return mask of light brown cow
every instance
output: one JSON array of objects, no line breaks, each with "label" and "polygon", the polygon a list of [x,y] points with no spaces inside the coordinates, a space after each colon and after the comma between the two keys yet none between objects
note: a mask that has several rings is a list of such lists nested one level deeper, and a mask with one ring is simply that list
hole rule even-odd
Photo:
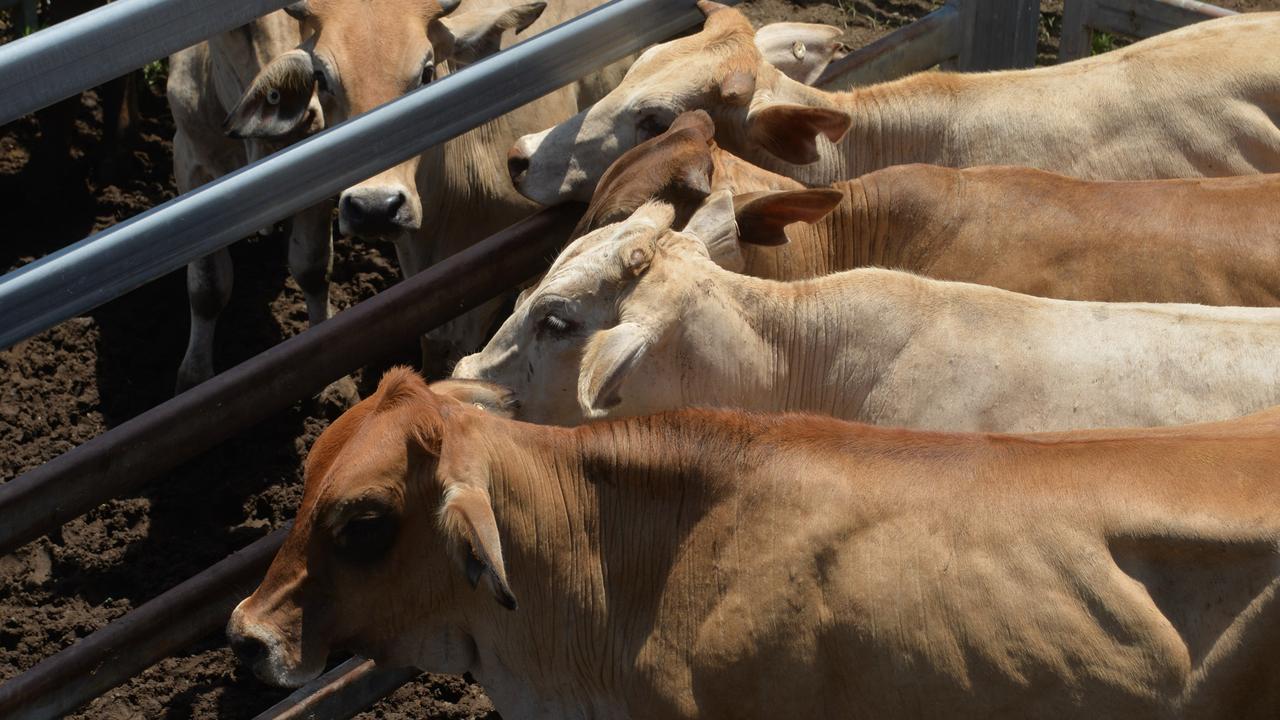
[{"label": "light brown cow", "polygon": [[[298,24],[282,12],[275,12],[174,54],[170,59],[167,94],[176,129],[174,140],[174,173],[178,191],[184,193],[227,174],[323,127],[324,115],[318,102],[303,102],[298,106],[299,119],[287,130],[269,139],[253,133],[228,138],[223,123],[253,79],[273,58],[288,52],[299,42]],[[229,300],[233,281],[233,269],[229,251],[224,248],[187,266],[187,279],[191,310],[191,325],[188,345],[177,374],[176,389],[180,392],[214,375],[213,350],[215,322]],[[330,226],[331,204],[327,202],[299,213],[288,220],[288,265],[305,298],[312,325],[330,317],[329,276],[332,254]]]},{"label": "light brown cow", "polygon": [[638,59],[621,84],[592,108],[542,133],[522,137],[510,152],[513,181],[525,195],[547,205],[567,198],[587,200],[599,176],[621,153],[665,128],[680,112],[704,108],[715,119],[719,144],[749,161],[805,182],[823,184],[853,178],[890,165],[919,162],[956,167],[1019,164],[1088,179],[1130,180],[1280,172],[1280,53],[1276,52],[1280,13],[1243,14],[1192,25],[1099,56],[1052,67],[974,74],[929,72],[844,93],[825,93],[789,79],[759,58],[750,24],[737,10],[700,0],[708,18],[702,33],[659,46]]},{"label": "light brown cow", "polygon": [[453,377],[495,382],[514,390],[527,420],[571,425],[587,418],[644,414],[694,405],[713,405],[769,411],[806,411],[879,424],[943,430],[1037,431],[1090,427],[1148,426],[1225,419],[1280,403],[1280,309],[1172,304],[1078,302],[1039,298],[974,284],[937,281],[898,271],[862,268],[789,284],[728,272],[710,258],[738,252],[738,235],[729,194],[719,192],[678,232],[671,230],[674,209],[663,203],[648,204],[625,220],[572,241],[536,286],[526,293],[485,350],[460,361]]},{"label": "light brown cow", "polygon": [[[448,0],[304,0],[286,9],[301,21],[303,41],[296,50],[278,55],[254,80],[227,121],[232,134],[273,138],[291,133],[305,118],[308,104],[320,104],[329,126],[373,109],[515,43],[515,34],[533,35],[599,4],[599,0],[572,0],[548,5],[540,0]],[[518,135],[558,122],[604,94],[618,82],[627,66],[621,62],[487,123],[344,191],[339,198],[339,226],[343,233],[393,240],[403,275],[408,276],[529,214],[536,207],[509,187],[502,153]],[[453,333],[474,333],[488,328],[492,309],[444,333],[446,351]]]},{"label": "light brown cow", "polygon": [[[867,265],[902,269],[940,279],[972,282],[1044,297],[1081,300],[1201,303],[1211,305],[1280,306],[1280,175],[1146,181],[1084,181],[1027,168],[989,167],[960,170],[928,165],[895,166],[823,189],[805,190],[801,184],[744,162],[715,145],[710,117],[697,111],[681,115],[667,132],[628,151],[606,172],[578,229],[579,235],[623,219],[650,200],[670,202],[676,209],[675,227],[681,227],[712,191],[725,190],[735,193],[740,251],[715,258],[730,269],[765,278],[795,281]],[[834,204],[834,212],[814,221]]]},{"label": "light brown cow", "polygon": [[229,626],[231,643],[261,679],[294,687],[319,674],[330,651],[350,648],[384,665],[473,674],[508,718],[992,718],[1276,718],[1280,706],[1280,410],[1215,425],[1033,436],[933,434],[876,428],[817,417],[690,411],[568,428],[524,425],[471,406],[501,394],[478,386],[429,387],[407,371],[392,371],[377,391],[325,431],[310,454],[299,517],[259,588],[236,608]]}]

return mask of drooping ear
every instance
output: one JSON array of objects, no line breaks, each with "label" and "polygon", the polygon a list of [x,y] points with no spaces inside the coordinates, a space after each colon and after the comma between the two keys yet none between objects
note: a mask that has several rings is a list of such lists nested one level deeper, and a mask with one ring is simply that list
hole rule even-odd
[{"label": "drooping ear", "polygon": [[740,272],[745,265],[740,249],[732,195],[726,189],[715,193],[695,212],[681,232],[699,240],[705,245],[711,260],[722,267],[735,272]]},{"label": "drooping ear", "polygon": [[503,386],[478,380],[458,379],[448,379],[431,383],[428,388],[436,394],[453,398],[467,405],[473,406],[500,417],[513,418],[520,406],[512,392]]},{"label": "drooping ear", "polygon": [[304,50],[295,49],[282,54],[273,60],[259,73],[234,109],[224,121],[224,129],[228,136],[239,139],[249,138],[278,139],[287,136],[302,127],[309,117],[309,108],[315,87],[314,70],[310,55]]},{"label": "drooping ear", "polygon": [[452,60],[457,65],[466,65],[497,53],[501,48],[502,35],[508,30],[522,31],[536,21],[546,7],[546,0],[535,0],[510,7],[488,7],[464,10],[432,21],[428,28],[428,34],[436,54],[437,61]]},{"label": "drooping ear", "polygon": [[768,24],[755,33],[755,45],[765,60],[792,79],[810,85],[816,81],[834,57],[840,45],[837,39],[843,31],[828,25],[805,23],[784,22]]},{"label": "drooping ear", "polygon": [[584,353],[578,384],[578,401],[585,416],[589,418],[600,418],[621,401],[618,394],[622,384],[641,359],[651,343],[651,334],[636,322],[624,322],[612,328],[595,334],[589,342]]},{"label": "drooping ear", "polygon": [[748,132],[751,139],[779,158],[793,164],[808,164],[819,160],[819,155],[816,140],[819,135],[823,135],[833,142],[839,141],[849,129],[851,119],[847,113],[832,109],[779,103],[772,103],[752,110],[748,117]]},{"label": "drooping ear", "polygon": [[479,486],[466,482],[450,482],[446,487],[440,514],[441,525],[450,542],[455,561],[463,568],[473,588],[487,579],[489,589],[499,603],[510,610],[517,610],[518,602],[509,585],[496,520],[488,492]]},{"label": "drooping ear", "polygon": [[733,200],[739,238],[741,242],[770,246],[785,244],[788,239],[783,229],[788,225],[798,222],[813,223],[829,214],[844,198],[844,193],[830,188],[772,192],[756,192],[735,196]]}]

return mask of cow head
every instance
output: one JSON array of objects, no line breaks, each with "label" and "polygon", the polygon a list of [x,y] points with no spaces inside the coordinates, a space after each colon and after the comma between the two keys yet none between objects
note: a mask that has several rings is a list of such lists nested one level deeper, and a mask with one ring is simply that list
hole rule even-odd
[{"label": "cow head", "polygon": [[670,229],[675,212],[668,203],[647,203],[625,221],[602,227],[572,242],[535,287],[521,295],[514,312],[482,351],[461,360],[453,376],[499,382],[510,388],[521,403],[521,417],[536,422],[573,424],[588,418],[648,412],[680,406],[680,385],[689,367],[683,348],[731,344],[734,330],[727,325],[693,326],[689,321],[701,303],[715,303],[704,273],[693,272],[690,265],[711,260],[724,265],[741,264],[733,199],[727,192],[717,192],[692,216],[681,232]]},{"label": "cow head", "polygon": [[447,381],[429,387],[411,371],[401,368],[388,372],[376,392],[343,415],[319,437],[306,462],[304,494],[295,523],[257,590],[234,610],[227,630],[231,646],[260,679],[280,686],[297,687],[320,674],[331,649],[349,649],[389,666],[412,666],[444,672],[462,672],[473,664],[473,644],[460,619],[479,602],[516,608],[516,599],[509,588],[496,523],[489,501],[487,475],[474,469],[474,454],[458,450],[468,420],[483,412],[510,415],[510,397],[504,390],[483,383]]},{"label": "cow head", "polygon": [[[226,121],[226,131],[234,137],[275,140],[292,136],[314,114],[307,111],[318,101],[325,123],[331,126],[376,108],[426,84],[444,72],[451,71],[497,51],[505,32],[523,30],[541,14],[545,0],[513,5],[505,0],[479,1],[453,14],[459,0],[302,0],[285,9],[301,23],[303,40],[299,48],[273,59],[255,79]],[[415,178],[419,159],[415,157],[343,192],[338,203],[342,232],[370,236],[391,236],[419,228],[423,215]]]},{"label": "cow head", "polygon": [[701,207],[714,190],[727,190],[735,193],[735,213],[741,239],[750,244],[775,245],[786,241],[781,229],[793,222],[813,222],[829,213],[843,198],[843,194],[833,189],[803,189],[803,185],[718,152],[713,139],[715,127],[707,113],[699,110],[681,114],[665,132],[627,151],[609,167],[600,181],[589,205],[573,234],[575,238],[606,225],[624,220],[646,203],[657,201],[671,205],[674,211],[673,229],[683,227],[695,211]]},{"label": "cow head", "polygon": [[[850,122],[847,114],[835,109],[772,102],[775,85],[781,81],[793,82],[768,61],[749,22],[738,11],[705,0],[697,4],[708,16],[702,32],[650,48],[637,59],[620,85],[592,107],[548,130],[520,138],[509,152],[508,163],[513,185],[528,198],[547,205],[567,199],[587,200],[605,169],[628,149],[665,131],[680,113],[698,108],[710,113],[721,135],[745,134],[745,140],[790,162],[805,163],[817,160],[816,137],[822,135],[834,140],[842,137]],[[765,38],[766,49],[774,55],[785,46],[790,57],[808,58],[787,66],[807,78],[815,61],[824,66],[836,48],[830,27],[792,23]]]}]

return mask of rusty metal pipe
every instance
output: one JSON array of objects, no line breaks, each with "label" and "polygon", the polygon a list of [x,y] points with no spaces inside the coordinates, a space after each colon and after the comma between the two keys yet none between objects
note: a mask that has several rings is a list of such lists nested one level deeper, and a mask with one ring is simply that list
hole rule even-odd
[{"label": "rusty metal pipe", "polygon": [[286,526],[242,549],[71,646],[46,659],[24,673],[0,686],[0,717],[12,720],[46,720],[64,715],[167,656],[178,651],[225,623],[232,609],[258,582],[288,533]]},{"label": "rusty metal pipe", "polygon": [[330,383],[413,342],[421,334],[538,274],[564,243],[582,207],[572,204],[545,210],[298,335],[87,442],[0,487],[0,552],[7,553],[114,497],[121,496],[304,397],[315,394]]},{"label": "rusty metal pipe", "polygon": [[345,720],[394,691],[420,674],[419,670],[410,668],[378,669],[372,661],[357,657],[353,657],[307,684],[264,712],[256,716],[253,720],[300,720],[323,717],[327,720]]}]

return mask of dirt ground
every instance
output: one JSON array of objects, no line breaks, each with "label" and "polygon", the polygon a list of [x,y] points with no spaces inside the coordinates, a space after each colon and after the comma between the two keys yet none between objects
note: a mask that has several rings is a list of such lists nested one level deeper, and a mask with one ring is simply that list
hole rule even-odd
[{"label": "dirt ground", "polygon": [[[307,449],[339,409],[308,399],[153,482],[135,496],[114,500],[10,555],[0,557],[0,682],[12,677],[265,534],[292,515],[300,495],[300,465]],[[0,354],[0,481],[8,481],[169,398],[187,334],[187,304],[183,275],[179,271]],[[139,75],[138,120],[111,151],[98,92],[89,92],[55,110],[0,128],[0,208],[5,222],[0,250],[0,270],[10,270],[172,197],[171,122],[160,86],[152,87]],[[237,669],[220,633],[213,633],[184,654],[167,659],[73,715],[80,718],[250,718],[284,695]],[[288,276],[281,237],[253,237],[234,246],[235,293],[219,325],[217,363],[223,370],[306,328],[306,314],[300,291]],[[843,27],[845,44],[856,48],[927,13],[941,3],[919,0],[814,2],[781,0],[750,0],[744,8],[756,24],[782,20],[821,22]],[[359,717],[366,718],[497,718],[480,688],[459,678],[423,676]],[[336,244],[333,296],[339,310],[350,306],[393,284],[398,276],[390,246],[340,238]],[[1041,61],[1052,60],[1060,2],[1046,2]],[[397,356],[356,376],[366,394],[387,364],[414,361],[416,348],[406,348]],[[1222,4],[1245,10],[1280,9],[1280,0],[1235,0]],[[0,14],[0,43],[14,35]],[[50,128],[67,127],[65,140]]]}]

